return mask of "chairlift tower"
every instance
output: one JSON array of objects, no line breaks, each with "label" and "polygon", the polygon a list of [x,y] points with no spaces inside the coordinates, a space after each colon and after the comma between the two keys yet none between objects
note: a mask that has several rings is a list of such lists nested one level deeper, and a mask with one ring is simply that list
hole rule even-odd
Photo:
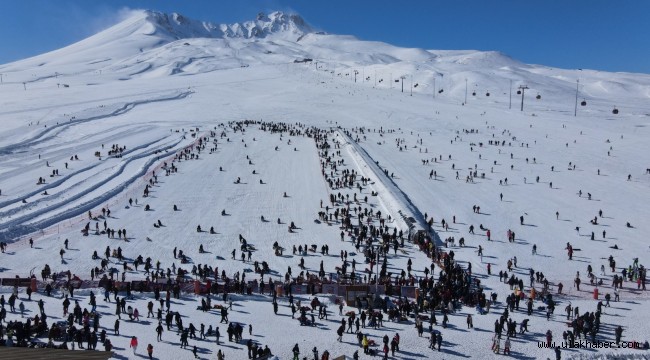
[{"label": "chairlift tower", "polygon": [[467,78],[465,78],[465,98],[464,103],[466,106],[467,102],[467,90],[468,92],[467,83]]},{"label": "chairlift tower", "polygon": [[510,89],[509,96],[509,109],[511,109],[512,103],[512,80],[510,80],[510,87],[509,91]]},{"label": "chairlift tower", "polygon": [[578,99],[579,83],[579,79],[577,79],[576,82],[576,89],[575,100],[574,117],[577,117],[577,109]]},{"label": "chairlift tower", "polygon": [[401,83],[401,91],[403,94],[404,90],[404,86],[403,81],[405,78],[405,77],[403,74],[401,77],[400,75]]},{"label": "chairlift tower", "polygon": [[520,84],[519,89],[521,92],[522,97],[521,102],[521,111],[523,111],[524,102],[524,98],[525,90],[530,88],[526,86],[528,85],[521,85]]}]

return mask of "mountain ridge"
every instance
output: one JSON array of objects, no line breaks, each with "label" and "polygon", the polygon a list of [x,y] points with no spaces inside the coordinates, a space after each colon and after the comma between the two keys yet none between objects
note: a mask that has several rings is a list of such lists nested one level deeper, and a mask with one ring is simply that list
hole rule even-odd
[{"label": "mountain ridge", "polygon": [[279,11],[275,11],[269,14],[259,13],[254,20],[225,24],[219,24],[206,21],[201,21],[189,18],[179,13],[174,12],[170,14],[149,10],[143,10],[145,20],[165,31],[167,36],[179,39],[200,37],[215,38],[242,38],[246,39],[257,38],[263,38],[277,34],[285,34],[297,38],[307,33],[314,32],[313,28],[298,14],[290,14]]},{"label": "mountain ridge", "polygon": [[429,50],[418,48],[404,48],[383,42],[361,40],[351,35],[340,35],[317,31],[299,15],[280,12],[260,13],[252,20],[228,24],[220,24],[192,19],[178,13],[166,13],[149,10],[137,10],[118,23],[96,34],[68,46],[46,53],[0,66],[0,71],[6,75],[5,82],[24,83],[47,82],[54,78],[82,75],[104,75],[120,81],[168,76],[187,76],[251,66],[284,65],[310,58],[333,77],[354,80],[356,70],[359,82],[375,87],[392,89],[402,77],[407,86],[413,85],[413,93],[425,94],[460,103],[470,102],[476,99],[487,102],[505,101],[511,103],[509,86],[528,85],[527,94],[540,95],[538,104],[566,103],[575,104],[576,79],[580,81],[578,97],[609,104],[613,94],[633,101],[650,99],[650,75],[555,68],[543,65],[525,64],[500,51],[452,50]]}]

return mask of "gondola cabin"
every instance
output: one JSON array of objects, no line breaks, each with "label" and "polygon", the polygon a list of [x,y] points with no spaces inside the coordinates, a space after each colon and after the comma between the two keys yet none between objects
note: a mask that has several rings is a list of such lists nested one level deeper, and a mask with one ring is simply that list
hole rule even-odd
[{"label": "gondola cabin", "polygon": [[537,94],[536,97],[537,100],[540,100],[541,99],[541,95],[539,94]]},{"label": "gondola cabin", "polygon": [[488,92],[486,92],[486,97],[489,97],[490,95],[490,93]]},{"label": "gondola cabin", "polygon": [[619,110],[616,108],[615,107],[612,111],[612,113],[616,115],[617,114],[619,113]]},{"label": "gondola cabin", "polygon": [[586,100],[584,100],[581,102],[581,106],[586,106],[587,104]]}]

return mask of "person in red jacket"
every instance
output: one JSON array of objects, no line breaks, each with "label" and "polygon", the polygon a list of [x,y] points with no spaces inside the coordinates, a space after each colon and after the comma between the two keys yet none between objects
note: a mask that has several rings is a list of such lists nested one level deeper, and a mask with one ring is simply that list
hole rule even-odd
[{"label": "person in red jacket", "polygon": [[136,354],[136,351],[138,346],[138,342],[137,337],[133,336],[131,339],[130,343],[130,347],[133,348],[133,353]]}]

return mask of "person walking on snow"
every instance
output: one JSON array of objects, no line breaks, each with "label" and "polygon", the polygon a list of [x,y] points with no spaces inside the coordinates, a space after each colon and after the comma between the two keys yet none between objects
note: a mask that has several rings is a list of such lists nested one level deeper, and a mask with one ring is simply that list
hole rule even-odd
[{"label": "person walking on snow", "polygon": [[133,353],[135,356],[138,345],[138,342],[137,337],[133,336],[131,339],[130,344],[130,348],[134,349],[133,350]]}]

